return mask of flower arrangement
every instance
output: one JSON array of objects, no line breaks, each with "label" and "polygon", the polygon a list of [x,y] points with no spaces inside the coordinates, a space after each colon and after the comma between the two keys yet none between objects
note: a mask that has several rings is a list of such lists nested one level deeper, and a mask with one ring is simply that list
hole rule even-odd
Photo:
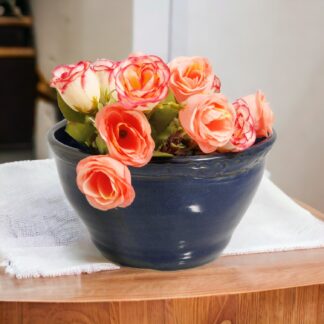
[{"label": "flower arrangement", "polygon": [[245,150],[254,144],[257,139],[267,137],[272,134],[273,114],[262,91],[238,99],[231,103],[221,92],[221,81],[215,74],[209,61],[202,57],[179,57],[167,64],[160,58],[153,55],[133,54],[124,60],[116,62],[106,59],[101,59],[94,62],[83,61],[76,64],[59,66],[54,69],[51,86],[57,89],[58,105],[67,121],[66,132],[92,154],[77,164],[77,186],[93,207],[102,210],[129,206],[135,198],[135,191],[131,183],[131,174],[128,167],[143,167],[155,156],[166,157],[215,153],[238,152]]}]

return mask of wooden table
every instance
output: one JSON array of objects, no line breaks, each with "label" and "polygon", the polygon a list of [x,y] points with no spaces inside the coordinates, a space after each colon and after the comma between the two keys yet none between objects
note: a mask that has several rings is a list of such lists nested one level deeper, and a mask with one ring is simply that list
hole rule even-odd
[{"label": "wooden table", "polygon": [[[89,275],[17,280],[0,272],[0,324],[23,323],[37,324],[82,323],[108,323],[144,324],[175,323],[179,324],[220,323],[226,324],[235,323],[257,324],[324,323],[324,248],[285,252],[265,253],[236,256],[225,256],[207,265],[195,269],[171,272],[163,272],[126,268],[114,271],[102,272]],[[324,219],[324,215],[313,209],[308,207],[316,216]]]}]

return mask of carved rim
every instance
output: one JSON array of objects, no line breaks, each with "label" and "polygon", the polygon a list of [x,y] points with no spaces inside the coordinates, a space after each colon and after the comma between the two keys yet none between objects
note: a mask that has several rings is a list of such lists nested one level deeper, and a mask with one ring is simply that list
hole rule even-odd
[{"label": "carved rim", "polygon": [[[204,161],[217,160],[217,161],[233,159],[236,157],[250,156],[258,153],[265,150],[267,148],[272,146],[275,141],[277,136],[275,131],[273,131],[273,134],[267,138],[263,139],[246,150],[241,152],[233,153],[215,153],[203,155],[182,156],[166,157],[153,157],[150,163],[183,163]],[[48,140],[51,146],[55,152],[60,151],[58,152],[64,153],[70,155],[75,158],[81,159],[85,157],[91,155],[83,151],[79,148],[76,148],[66,144],[56,138],[56,133],[62,128],[66,126],[66,120],[62,120],[55,125],[50,130],[48,134]]]}]

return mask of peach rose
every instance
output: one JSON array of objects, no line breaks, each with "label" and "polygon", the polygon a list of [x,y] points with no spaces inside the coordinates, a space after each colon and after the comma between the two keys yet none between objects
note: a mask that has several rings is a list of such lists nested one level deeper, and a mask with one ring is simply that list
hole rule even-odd
[{"label": "peach rose", "polygon": [[158,57],[153,55],[133,54],[119,64],[115,69],[113,75],[114,86],[116,91],[117,99],[120,102],[128,109],[143,110],[150,110],[159,102],[163,100],[168,95],[168,84],[170,73],[168,66]]},{"label": "peach rose", "polygon": [[57,89],[63,99],[73,110],[85,113],[90,113],[96,109],[100,98],[100,87],[98,79],[94,71],[90,67],[90,62],[82,61],[74,65],[60,65],[53,70],[53,77],[51,82],[51,86]]},{"label": "peach rose", "polygon": [[242,98],[247,104],[250,110],[255,123],[256,137],[266,137],[272,133],[272,127],[274,120],[274,116],[269,104],[266,100],[265,95],[261,91],[257,91],[256,94],[249,95]]},{"label": "peach rose", "polygon": [[110,92],[112,74],[114,69],[117,64],[113,61],[106,59],[99,59],[94,62],[91,65],[92,70],[95,72],[99,81],[100,85],[101,101],[106,102],[109,100],[108,96]]},{"label": "peach rose", "polygon": [[127,165],[138,167],[144,166],[146,164],[151,160],[155,145],[155,144],[151,136],[151,127],[144,113],[140,111],[128,110],[120,103],[116,103],[105,106],[97,113],[95,123],[99,133],[106,143],[107,144],[109,155]]},{"label": "peach rose", "polygon": [[242,99],[238,99],[233,103],[236,113],[236,118],[234,128],[234,132],[229,142],[225,146],[220,149],[220,151],[230,151],[237,152],[242,151],[246,149],[254,144],[256,139],[256,132],[254,126],[254,121],[251,114],[250,110],[246,102]]},{"label": "peach rose", "polygon": [[96,156],[92,155],[80,161],[77,166],[77,185],[79,189],[86,197],[88,201],[93,207],[104,211],[118,207],[128,207],[133,201],[135,197],[135,192],[131,184],[131,175],[129,169],[120,162],[106,155],[100,155]]},{"label": "peach rose", "polygon": [[217,93],[210,94],[200,94],[189,97],[185,104],[185,106],[179,113],[180,123],[189,136],[196,142],[204,153],[210,153],[215,151],[220,147],[225,145],[230,139],[234,131],[234,125],[236,114],[233,106],[229,103],[224,95]]},{"label": "peach rose", "polygon": [[214,75],[211,64],[209,63],[208,59],[201,57],[178,57],[169,63],[169,67],[171,72],[169,86],[174,94],[178,102],[182,103],[188,99],[191,96],[195,94],[206,94],[214,91],[219,93],[221,84],[219,78]]}]

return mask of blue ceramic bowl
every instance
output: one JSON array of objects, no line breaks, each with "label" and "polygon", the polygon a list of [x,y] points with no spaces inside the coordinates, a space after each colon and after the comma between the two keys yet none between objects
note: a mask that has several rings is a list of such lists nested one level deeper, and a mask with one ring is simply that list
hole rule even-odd
[{"label": "blue ceramic bowl", "polygon": [[234,230],[247,209],[255,193],[263,174],[265,157],[275,140],[276,134],[260,141],[244,152],[167,158],[155,158],[143,168],[131,168],[132,182],[136,192],[135,202],[129,208],[118,208],[104,212],[91,207],[76,185],[76,166],[79,161],[89,155],[64,131],[65,121],[57,124],[49,133],[49,143],[54,153],[57,167],[66,196],[87,227],[94,243],[104,256],[117,263],[134,267],[170,270],[194,267],[208,262],[219,256],[230,240]]}]

